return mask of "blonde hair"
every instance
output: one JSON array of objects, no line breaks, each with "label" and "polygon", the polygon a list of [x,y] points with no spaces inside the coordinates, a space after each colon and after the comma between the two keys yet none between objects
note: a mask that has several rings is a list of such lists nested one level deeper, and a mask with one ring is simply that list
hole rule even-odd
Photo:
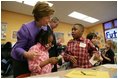
[{"label": "blonde hair", "polygon": [[111,48],[114,50],[115,48],[116,50],[116,43],[115,42],[111,40],[107,40],[106,42],[110,47]]}]

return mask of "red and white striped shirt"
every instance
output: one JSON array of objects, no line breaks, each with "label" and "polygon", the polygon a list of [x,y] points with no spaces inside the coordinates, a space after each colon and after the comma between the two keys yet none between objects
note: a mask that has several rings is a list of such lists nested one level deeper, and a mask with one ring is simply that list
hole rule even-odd
[{"label": "red and white striped shirt", "polygon": [[88,52],[89,50],[90,49],[96,51],[96,48],[95,47],[90,40],[86,39],[85,39],[81,37],[80,39],[76,40],[70,40],[67,45],[66,52],[64,55],[64,59],[67,61],[71,60],[70,59],[70,56],[77,56],[77,67],[82,68],[88,68],[92,67],[92,65],[89,61],[90,57],[91,59],[90,54],[92,52]]},{"label": "red and white striped shirt", "polygon": [[47,49],[39,43],[35,44],[37,45],[32,46],[28,52],[34,52],[38,53],[38,56],[35,56],[37,57],[32,60],[28,60],[29,68],[29,69],[33,75],[40,74],[50,73],[52,68],[51,64],[48,64],[41,68],[40,65],[41,62],[46,60],[49,59],[49,54]]}]

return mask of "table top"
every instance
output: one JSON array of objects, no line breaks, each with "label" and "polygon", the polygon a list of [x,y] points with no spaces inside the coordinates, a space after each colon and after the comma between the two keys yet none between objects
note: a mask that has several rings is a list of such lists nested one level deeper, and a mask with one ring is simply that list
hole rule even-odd
[{"label": "table top", "polygon": [[110,65],[112,64],[105,64],[107,65],[103,65],[91,68],[86,68],[88,69],[82,68],[76,68],[65,70],[60,71],[56,72],[48,73],[49,74],[38,75],[27,77],[30,78],[38,78],[45,77],[50,78],[48,77],[52,78],[54,77],[57,78],[66,78],[65,75],[71,71],[74,70],[95,70],[108,71],[108,72],[110,76],[110,78],[117,78],[117,65],[116,64]]}]

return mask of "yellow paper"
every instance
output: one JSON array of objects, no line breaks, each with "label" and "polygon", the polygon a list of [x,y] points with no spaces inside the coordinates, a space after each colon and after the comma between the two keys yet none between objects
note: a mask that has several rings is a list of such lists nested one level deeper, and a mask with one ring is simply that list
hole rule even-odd
[{"label": "yellow paper", "polygon": [[[73,70],[71,71],[65,75],[65,77],[72,78],[109,78],[109,73],[107,71],[103,71],[91,70],[81,70],[83,71],[79,70],[81,71],[77,70]],[[83,72],[83,73],[82,74],[82,72]],[[84,73],[86,74],[83,74]]]}]

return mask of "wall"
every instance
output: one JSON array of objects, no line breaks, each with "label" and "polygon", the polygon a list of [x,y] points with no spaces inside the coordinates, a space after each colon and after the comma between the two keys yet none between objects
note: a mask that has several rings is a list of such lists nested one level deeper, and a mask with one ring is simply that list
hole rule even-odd
[{"label": "wall", "polygon": [[[72,24],[65,23],[61,22],[58,27],[53,31],[58,32],[60,32],[64,33],[64,43],[62,44],[66,45],[69,40],[72,39],[71,33],[72,29]],[[86,39],[87,32],[86,27],[83,34],[84,39],[85,37]]]},{"label": "wall", "polygon": [[[3,10],[1,12],[1,21],[7,23],[6,39],[7,40],[1,40],[1,43],[7,43],[5,42],[9,41],[13,43],[17,41],[16,39],[12,39],[12,36],[11,38],[12,34],[12,33],[14,30],[17,31],[19,30],[22,24],[30,21],[34,19],[32,18],[34,17],[26,15],[12,12]],[[68,41],[69,40],[73,37],[69,36],[68,37],[68,33],[72,32],[71,31],[71,26],[73,25],[61,22],[58,27],[53,31],[57,32],[61,32],[64,33],[64,39],[65,39],[63,44],[65,44],[65,46]]]},{"label": "wall", "polygon": [[[1,43],[5,43],[5,42],[9,41],[13,43],[14,42],[16,42],[16,39],[12,39],[11,35],[12,37],[12,33],[15,29],[15,31],[19,30],[19,29],[23,23],[29,22],[29,21],[33,20],[33,17],[31,16],[26,15],[12,12],[7,11],[3,10],[1,12],[1,20],[2,22],[6,22],[7,24],[6,39],[7,40],[1,40]],[[71,32],[72,25],[67,23],[61,22],[60,22],[59,26],[53,31],[55,32],[59,32],[64,33],[64,42],[62,44],[66,45],[69,40],[72,39],[71,34],[70,36]],[[98,33],[98,35],[102,38],[101,41],[103,41],[100,45],[100,47],[101,47],[105,46],[102,44],[104,44],[104,35],[103,31],[102,24],[98,24],[98,25],[93,26],[86,29],[86,27],[83,35],[83,37],[87,38],[86,37],[86,36],[89,32],[93,32]]]},{"label": "wall", "polygon": [[92,26],[86,29],[89,31],[87,31],[88,33],[93,32],[97,34],[99,43],[99,47],[102,48],[104,47],[105,41],[104,36],[103,25],[101,24],[96,25]]},{"label": "wall", "polygon": [[68,23],[61,22],[58,26],[58,27],[54,29],[54,32],[59,32],[64,33],[64,43],[62,43],[62,44],[66,45],[69,40],[72,39],[71,35],[68,34],[71,34],[71,30],[72,26],[71,24],[66,24]]},{"label": "wall", "polygon": [[4,43],[8,41],[12,42],[16,42],[16,39],[12,39],[11,35],[12,37],[12,32],[15,31],[16,31],[20,28],[22,24],[28,22],[32,20],[34,18],[31,16],[25,15],[12,12],[7,11],[3,11],[2,9],[1,14],[1,22],[3,22],[7,23],[7,28],[6,35],[6,39],[5,40],[1,40],[2,43]]}]

